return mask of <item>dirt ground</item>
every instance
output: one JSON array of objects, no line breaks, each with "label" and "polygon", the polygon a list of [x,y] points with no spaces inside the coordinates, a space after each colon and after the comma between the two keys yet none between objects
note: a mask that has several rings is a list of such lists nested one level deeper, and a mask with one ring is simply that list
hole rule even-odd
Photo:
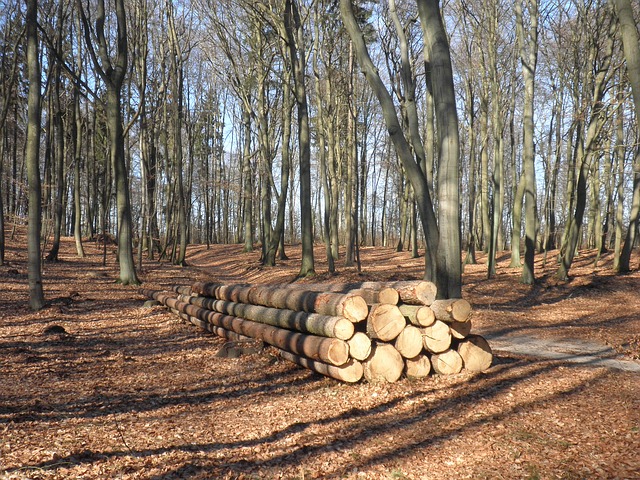
[{"label": "dirt ground", "polygon": [[[0,479],[353,479],[640,479],[640,373],[555,359],[494,349],[494,365],[485,373],[438,376],[384,385],[339,383],[277,358],[269,351],[233,359],[215,357],[223,341],[181,321],[161,307],[145,308],[136,287],[117,286],[114,251],[109,247],[106,267],[99,247],[87,242],[87,258],[76,259],[72,239],[64,238],[60,262],[44,264],[44,285],[48,306],[35,314],[28,309],[25,240],[19,235],[9,242],[5,265],[0,268]],[[594,252],[580,252],[569,284],[554,282],[555,255],[536,259],[537,284],[532,287],[519,284],[519,270],[508,269],[509,254],[501,255],[497,278],[487,281],[484,262],[464,268],[464,296],[474,305],[473,329],[508,346],[510,336],[602,346],[601,354],[635,362],[640,356],[640,273],[614,277],[607,254],[594,268]],[[265,283],[294,282],[299,267],[299,248],[288,247],[290,259],[273,268],[260,268],[257,253],[243,253],[239,245],[191,246],[186,269],[146,260],[140,276],[147,288],[165,288],[198,280]],[[362,273],[339,266],[339,275],[327,274],[322,247],[317,247],[315,282],[420,279],[424,261],[386,248],[362,248]]]}]

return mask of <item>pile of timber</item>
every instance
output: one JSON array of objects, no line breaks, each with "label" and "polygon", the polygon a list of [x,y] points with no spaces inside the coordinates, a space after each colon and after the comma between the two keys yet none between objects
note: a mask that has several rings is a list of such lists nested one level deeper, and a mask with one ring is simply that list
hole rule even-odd
[{"label": "pile of timber", "polygon": [[492,364],[492,350],[483,336],[471,334],[471,305],[464,299],[438,300],[435,284],[424,281],[400,281],[390,283],[364,282],[356,284],[326,285],[318,284],[290,285],[224,284],[197,282],[189,286],[174,286],[171,291],[140,289],[140,293],[163,304],[186,321],[231,341],[259,340],[275,347],[281,357],[322,374],[346,382],[357,382],[363,378],[371,382],[396,382],[403,374],[410,378],[424,378],[432,372],[443,375],[460,373],[463,369],[475,372],[487,370]]}]

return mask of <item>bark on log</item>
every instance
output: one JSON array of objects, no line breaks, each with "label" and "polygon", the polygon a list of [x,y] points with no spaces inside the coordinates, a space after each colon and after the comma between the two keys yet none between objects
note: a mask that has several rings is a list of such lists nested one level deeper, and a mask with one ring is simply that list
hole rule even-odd
[{"label": "bark on log", "polygon": [[400,377],[404,369],[404,362],[400,354],[392,345],[385,343],[378,343],[373,345],[371,355],[363,362],[364,372],[364,376],[370,383],[383,382],[396,382]]},{"label": "bark on log", "polygon": [[[293,288],[307,289],[313,291],[336,292],[356,292],[361,289],[380,291],[388,289],[394,289],[402,302],[425,305],[429,305],[436,298],[437,288],[432,282],[417,280],[407,281],[375,282],[370,281],[338,284],[310,283],[292,284]],[[380,300],[378,303],[387,303]]]},{"label": "bark on log", "polygon": [[412,324],[419,327],[427,327],[432,325],[436,319],[434,313],[429,306],[413,305],[403,304],[398,307],[406,319]]},{"label": "bark on log", "polygon": [[211,324],[198,318],[191,316],[172,308],[170,310],[177,315],[183,320],[193,325],[203,329],[220,337],[228,340],[245,342],[250,341],[255,341],[255,339],[237,333]]},{"label": "bark on log", "polygon": [[368,312],[368,306],[362,297],[351,294],[318,292],[294,288],[276,287],[265,285],[226,285],[198,282],[192,285],[192,291],[199,294],[212,297],[221,300],[286,309],[333,316],[342,316],[355,323],[365,319]]},{"label": "bark on log", "polygon": [[463,365],[463,360],[456,350],[450,349],[442,353],[431,355],[431,362],[435,372],[444,375],[456,374],[461,372]]},{"label": "bark on log", "polygon": [[183,295],[193,295],[192,291],[190,286],[175,285],[171,287],[171,290],[176,293]]},{"label": "bark on log", "polygon": [[399,296],[397,291],[392,288],[386,287],[380,289],[362,288],[348,291],[343,293],[347,293],[360,296],[364,299],[367,305],[373,305],[379,303],[394,305],[399,304]]},{"label": "bark on log", "polygon": [[330,365],[297,355],[291,353],[283,350],[279,350],[279,355],[283,358],[321,374],[342,381],[352,383],[358,382],[363,377],[363,367],[361,363],[351,358],[348,362],[341,366]]},{"label": "bark on log", "polygon": [[434,312],[436,319],[446,322],[451,322],[455,321],[460,322],[465,322],[470,319],[471,309],[469,302],[463,299],[444,299],[442,300],[436,300],[431,304],[431,308]]},{"label": "bark on log", "polygon": [[348,346],[346,342],[340,339],[323,337],[296,332],[231,316],[208,310],[180,301],[170,294],[141,288],[140,292],[163,303],[170,308],[174,308],[186,314],[208,322],[216,326],[224,328],[249,337],[262,340],[269,344],[296,354],[308,357],[312,359],[339,366],[345,364],[348,360]]},{"label": "bark on log", "polygon": [[469,320],[465,322],[451,322],[449,325],[453,338],[460,340],[466,338],[470,334],[472,326],[472,322]]},{"label": "bark on log", "polygon": [[372,348],[372,344],[371,340],[365,333],[361,332],[356,332],[347,342],[349,346],[349,353],[352,358],[362,361],[369,357]]},{"label": "bark on log", "polygon": [[433,325],[423,328],[422,331],[424,347],[429,351],[433,353],[440,353],[445,351],[450,348],[452,337],[450,329],[448,325],[440,320],[436,320]]},{"label": "bark on log", "polygon": [[395,339],[400,333],[406,325],[406,320],[400,311],[397,306],[386,304],[376,304],[372,306],[367,319],[367,333],[370,338],[387,342]]},{"label": "bark on log", "polygon": [[492,351],[486,339],[479,335],[469,335],[467,338],[459,343],[457,350],[463,361],[464,368],[473,372],[479,372],[487,370],[491,366],[492,360]]},{"label": "bark on log", "polygon": [[405,360],[405,374],[408,378],[413,379],[419,379],[427,377],[431,371],[431,363],[428,356],[429,355],[421,354],[413,358]]},{"label": "bark on log", "polygon": [[354,324],[344,317],[332,316],[303,312],[298,312],[290,310],[238,303],[206,297],[181,296],[177,299],[196,306],[221,313],[274,326],[316,335],[347,340],[354,335]]},{"label": "bark on log", "polygon": [[406,325],[395,340],[394,346],[401,356],[408,359],[415,357],[422,351],[423,345],[422,333],[419,328],[412,325]]}]

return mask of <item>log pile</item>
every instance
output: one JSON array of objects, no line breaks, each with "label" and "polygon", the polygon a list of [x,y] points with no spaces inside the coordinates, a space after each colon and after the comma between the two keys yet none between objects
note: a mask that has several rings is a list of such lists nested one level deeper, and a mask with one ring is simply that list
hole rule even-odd
[{"label": "log pile", "polygon": [[197,282],[189,286],[176,286],[170,291],[140,289],[140,293],[166,306],[184,320],[224,338],[235,341],[259,340],[276,348],[279,356],[322,374],[346,382],[359,382],[363,377],[370,382],[395,382],[404,375],[409,378],[424,378],[432,372],[444,375],[459,373],[463,369],[475,372],[487,370],[492,362],[491,348],[483,337],[471,333],[471,305],[464,299],[436,299],[436,285],[425,281],[404,281],[381,284],[373,282],[336,285],[307,284],[298,286],[236,285]]}]

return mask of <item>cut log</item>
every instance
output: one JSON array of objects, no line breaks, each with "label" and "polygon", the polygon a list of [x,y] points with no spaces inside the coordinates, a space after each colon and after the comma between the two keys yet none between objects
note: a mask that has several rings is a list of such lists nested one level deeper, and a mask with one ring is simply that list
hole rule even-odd
[{"label": "cut log", "polygon": [[368,305],[380,303],[395,305],[397,305],[399,301],[399,296],[396,290],[392,288],[370,289],[372,288],[359,288],[361,289],[350,290],[345,293],[357,295],[363,298]]},{"label": "cut log", "polygon": [[463,299],[444,299],[442,300],[436,300],[431,304],[431,308],[434,312],[436,319],[446,322],[451,322],[455,321],[460,322],[465,322],[470,319],[471,309],[469,302]]},{"label": "cut log", "polygon": [[412,325],[406,325],[395,340],[394,345],[397,351],[405,358],[412,358],[417,356],[422,351],[423,345],[422,333],[419,328]]},{"label": "cut log", "polygon": [[290,361],[326,376],[346,382],[354,383],[359,381],[363,375],[363,367],[361,363],[352,359],[343,365],[339,366],[330,365],[309,359],[283,350],[279,350],[279,355],[283,358]]},{"label": "cut log", "polygon": [[253,338],[238,334],[236,332],[230,331],[220,327],[218,327],[207,322],[191,316],[174,309],[169,309],[174,313],[180,317],[183,320],[193,325],[201,328],[222,338],[229,340],[242,342],[255,341],[255,339]]},{"label": "cut log", "polygon": [[191,287],[189,286],[175,285],[171,287],[171,290],[176,293],[183,295],[192,295]]},{"label": "cut log", "polygon": [[469,320],[465,322],[451,322],[449,325],[453,338],[460,340],[466,338],[470,334],[472,326],[472,322]]},{"label": "cut log", "polygon": [[492,351],[486,339],[479,335],[469,335],[466,339],[461,341],[458,346],[457,350],[461,357],[465,368],[466,369],[473,372],[479,372],[487,370],[491,366],[492,360]]},{"label": "cut log", "polygon": [[429,355],[421,354],[413,358],[405,360],[405,374],[408,378],[413,379],[420,379],[428,376],[431,370],[431,363],[428,356]]},{"label": "cut log", "polygon": [[389,287],[387,287],[380,290],[378,296],[378,302],[384,304],[397,305],[400,301],[400,295],[396,289]]},{"label": "cut log", "polygon": [[394,382],[398,380],[402,374],[404,367],[404,362],[400,354],[392,345],[385,343],[377,343],[372,346],[372,351],[369,357],[363,362],[364,372],[364,376],[370,383],[385,382]]},{"label": "cut log", "polygon": [[407,320],[412,324],[419,327],[424,327],[431,326],[436,320],[434,312],[427,306],[415,305],[401,304],[398,308]]},{"label": "cut log", "polygon": [[426,305],[429,306],[435,301],[437,293],[437,288],[434,283],[426,281],[412,281],[410,282],[394,282],[388,286],[390,286],[397,290],[398,293],[402,302],[408,304]]},{"label": "cut log", "polygon": [[172,294],[156,291],[141,289],[141,293],[157,300],[169,307],[212,324],[252,338],[259,339],[269,344],[293,353],[338,366],[345,364],[348,360],[348,346],[346,342],[340,339],[323,337],[296,332],[208,310],[177,300]]},{"label": "cut log", "polygon": [[438,354],[431,355],[431,361],[434,371],[442,375],[448,375],[460,373],[463,366],[463,360],[456,350],[450,349]]},{"label": "cut log", "polygon": [[351,357],[357,360],[365,360],[369,356],[371,352],[372,344],[371,340],[365,333],[361,332],[356,332],[347,342],[349,346],[349,353]]},{"label": "cut log", "polygon": [[388,342],[394,340],[400,333],[406,325],[406,320],[400,311],[397,306],[386,304],[374,304],[367,318],[367,333],[370,338]]},{"label": "cut log", "polygon": [[436,320],[431,326],[422,329],[423,341],[424,346],[429,352],[436,353],[440,353],[445,351],[450,348],[452,337],[450,329],[448,325],[440,320]]},{"label": "cut log", "polygon": [[333,316],[342,316],[355,323],[365,319],[368,312],[368,306],[362,297],[352,294],[317,292],[294,288],[276,287],[265,285],[226,285],[198,282],[192,285],[192,291],[199,294],[212,297],[221,300],[286,309]]},{"label": "cut log", "polygon": [[346,341],[354,335],[354,324],[344,317],[332,316],[281,309],[233,302],[206,297],[196,297],[179,295],[178,300],[203,308],[237,317],[287,329],[321,336],[338,338]]}]

